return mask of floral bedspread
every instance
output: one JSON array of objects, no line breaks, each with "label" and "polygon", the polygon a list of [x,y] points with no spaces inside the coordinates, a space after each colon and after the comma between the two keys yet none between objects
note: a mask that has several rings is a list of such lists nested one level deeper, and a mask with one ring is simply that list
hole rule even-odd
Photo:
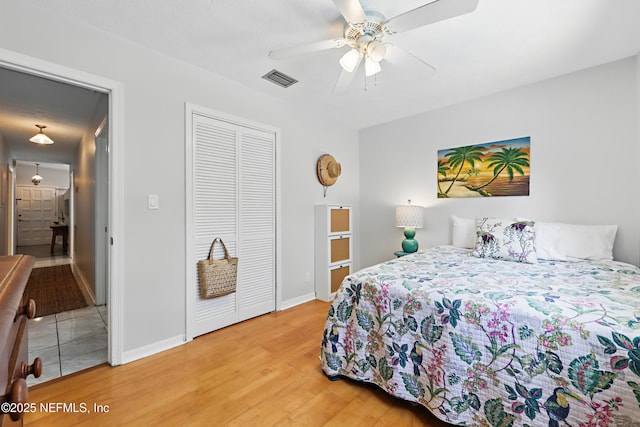
[{"label": "floral bedspread", "polygon": [[439,418],[452,424],[482,426],[631,426],[640,420],[640,269],[628,264],[613,261],[539,262],[535,264],[476,258],[467,250],[445,246],[403,257],[367,268],[345,278],[329,310],[322,339],[321,355],[323,371],[330,377],[341,376],[375,384],[394,396],[423,405]]}]

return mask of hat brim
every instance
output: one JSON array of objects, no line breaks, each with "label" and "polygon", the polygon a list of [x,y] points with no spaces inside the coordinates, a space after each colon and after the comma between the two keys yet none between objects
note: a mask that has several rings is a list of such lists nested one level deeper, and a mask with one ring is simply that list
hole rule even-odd
[{"label": "hat brim", "polygon": [[332,162],[336,162],[334,157],[328,154],[320,156],[317,162],[317,176],[320,183],[324,186],[330,186],[334,184],[337,180],[339,176],[332,176],[329,174],[328,165]]}]

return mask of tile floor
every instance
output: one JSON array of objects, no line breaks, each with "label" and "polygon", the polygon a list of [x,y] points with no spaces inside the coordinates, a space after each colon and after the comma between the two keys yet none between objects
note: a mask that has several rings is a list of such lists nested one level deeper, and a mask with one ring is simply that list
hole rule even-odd
[{"label": "tile floor", "polygon": [[41,357],[43,364],[43,371],[41,376],[37,379],[30,375],[27,381],[29,386],[47,381],[107,362],[107,337],[106,306],[91,306],[83,308],[29,320],[28,328],[29,362],[33,361],[35,357]]},{"label": "tile floor", "polygon": [[[40,378],[28,377],[27,382],[29,386],[44,382],[107,362],[107,317],[106,306],[91,306],[80,309],[64,312],[29,320],[28,335],[29,362],[33,362],[36,357],[40,357],[43,363],[43,371]],[[67,264],[72,263],[72,258],[62,254],[61,249],[56,251],[56,256],[50,256],[50,245],[41,245],[40,246],[18,247],[15,253],[25,253],[37,257],[33,268]]]}]

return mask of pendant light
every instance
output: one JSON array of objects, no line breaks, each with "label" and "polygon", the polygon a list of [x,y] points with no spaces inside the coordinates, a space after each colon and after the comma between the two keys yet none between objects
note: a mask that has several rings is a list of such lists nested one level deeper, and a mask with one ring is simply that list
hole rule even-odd
[{"label": "pendant light", "polygon": [[43,130],[47,126],[43,125],[36,124],[35,126],[39,128],[39,132],[31,138],[28,140],[34,143],[45,145],[49,145],[54,143],[54,141],[49,138],[46,134],[44,134]]},{"label": "pendant light", "polygon": [[38,185],[43,179],[42,176],[39,175],[39,163],[35,163],[36,165],[36,173],[31,179],[31,180],[34,185]]}]

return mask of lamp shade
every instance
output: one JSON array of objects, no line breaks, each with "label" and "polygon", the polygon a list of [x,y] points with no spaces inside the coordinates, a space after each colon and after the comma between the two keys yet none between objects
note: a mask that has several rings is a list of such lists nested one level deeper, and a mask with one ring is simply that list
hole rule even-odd
[{"label": "lamp shade", "polygon": [[367,77],[378,73],[381,71],[381,67],[379,63],[374,61],[369,58],[366,58],[365,63],[365,74]]},{"label": "lamp shade", "polygon": [[348,72],[354,72],[360,63],[363,55],[358,49],[353,48],[343,55],[339,61],[340,64],[343,69]]},{"label": "lamp shade", "polygon": [[35,135],[29,139],[29,141],[38,144],[45,145],[49,145],[54,143],[54,141],[49,138],[45,133],[44,135],[43,129],[47,127],[43,125],[36,124],[35,126],[39,128],[39,132]]},{"label": "lamp shade", "polygon": [[422,206],[418,206],[409,204],[408,205],[404,205],[396,207],[396,227],[404,227],[423,228],[423,213],[424,209]]}]

